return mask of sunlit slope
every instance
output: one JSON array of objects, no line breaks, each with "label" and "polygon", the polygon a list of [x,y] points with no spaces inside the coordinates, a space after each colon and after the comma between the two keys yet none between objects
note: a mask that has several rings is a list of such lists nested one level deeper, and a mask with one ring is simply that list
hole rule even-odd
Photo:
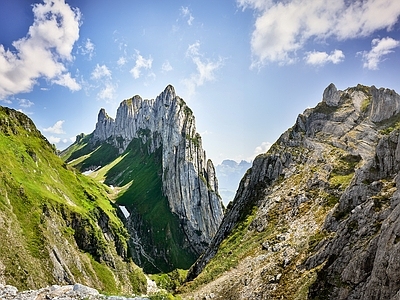
[{"label": "sunlit slope", "polygon": [[[185,249],[184,244],[184,233],[181,229],[180,220],[171,211],[168,205],[168,201],[162,192],[162,163],[161,159],[162,151],[161,147],[153,153],[148,153],[148,145],[142,143],[141,139],[133,139],[126,151],[119,156],[109,143],[89,148],[85,151],[84,138],[81,145],[74,146],[82,157],[78,157],[74,152],[67,158],[71,159],[70,164],[81,170],[93,167],[93,171],[88,176],[109,186],[116,204],[125,206],[130,213],[135,215],[136,224],[127,224],[132,230],[141,232],[140,245],[134,241],[131,245],[134,258],[147,272],[154,273],[171,271],[176,268],[188,269],[196,258],[195,254]],[[159,252],[151,257],[145,254]]]},{"label": "sunlit slope", "polygon": [[0,281],[16,286],[21,289],[41,287],[52,284],[64,284],[78,282],[92,286],[106,292],[120,293],[133,292],[139,293],[145,291],[145,278],[141,270],[129,260],[127,240],[128,235],[107,196],[107,190],[101,185],[71,168],[55,154],[55,150],[40,133],[30,119],[23,114],[14,110],[0,107],[0,241]]}]

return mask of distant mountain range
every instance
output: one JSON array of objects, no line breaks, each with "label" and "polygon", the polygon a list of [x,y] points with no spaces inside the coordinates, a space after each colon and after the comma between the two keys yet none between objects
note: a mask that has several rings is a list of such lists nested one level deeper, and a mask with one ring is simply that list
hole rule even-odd
[{"label": "distant mountain range", "polygon": [[222,198],[225,205],[226,206],[229,202],[233,200],[235,195],[241,179],[249,168],[251,167],[251,163],[243,160],[239,163],[233,160],[228,159],[223,161],[215,167],[217,175],[218,180],[219,192]]}]

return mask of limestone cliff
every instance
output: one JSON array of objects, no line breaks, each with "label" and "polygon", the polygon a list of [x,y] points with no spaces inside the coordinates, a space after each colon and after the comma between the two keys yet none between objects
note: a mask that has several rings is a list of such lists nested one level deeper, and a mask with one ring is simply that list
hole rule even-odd
[{"label": "limestone cliff", "polygon": [[258,156],[241,182],[233,204],[228,208],[220,227],[209,248],[189,271],[188,280],[194,280],[181,290],[185,297],[212,297],[216,299],[398,299],[400,292],[399,278],[400,274],[399,262],[400,195],[398,191],[400,152],[400,117],[399,113],[400,97],[392,90],[361,85],[341,91],[332,84],[324,90],[322,102],[298,116],[295,125],[283,134],[267,153]]},{"label": "limestone cliff", "polygon": [[[124,186],[129,183],[131,189],[135,189],[135,185],[138,181],[146,179],[133,178],[140,168],[149,163],[148,159],[143,157],[143,153],[149,157],[155,169],[148,174],[158,173],[158,177],[154,179],[153,183],[160,179],[160,187],[154,184],[154,189],[161,189],[162,194],[159,198],[165,197],[170,212],[177,220],[167,226],[178,227],[181,237],[175,237],[179,245],[171,246],[181,248],[189,253],[192,258],[188,259],[187,267],[205,250],[218,228],[223,216],[222,202],[218,194],[218,184],[213,164],[207,157],[202,147],[201,136],[196,132],[195,118],[191,110],[181,98],[175,94],[173,86],[169,86],[155,99],[145,100],[138,96],[123,101],[118,108],[115,120],[108,116],[104,109],[100,110],[95,130],[85,141],[89,153],[107,144],[118,152],[107,161],[95,160],[90,158],[78,166],[83,172],[87,169],[99,169],[99,172],[119,156],[126,161],[126,168],[121,168],[120,172],[115,172],[115,176],[108,172],[104,179],[107,184],[118,186]],[[134,255],[139,263],[146,261],[162,270],[166,269],[159,265],[159,259],[170,265],[167,269],[171,269],[175,265],[167,262],[172,260],[170,251],[162,246],[157,240],[162,239],[167,240],[169,235],[174,236],[174,232],[168,233],[168,228],[160,228],[164,232],[164,237],[156,238],[157,232],[154,232],[154,222],[166,216],[156,215],[144,217],[135,203],[141,202],[147,196],[142,194],[116,201],[125,204],[130,212],[128,223],[133,239]],[[141,157],[142,161],[138,165],[135,171],[130,169],[126,154],[131,155],[131,166]],[[146,235],[147,229],[154,237],[149,239]],[[150,185],[145,193],[149,193],[151,189]],[[71,155],[69,159],[78,157]],[[139,152],[132,157],[135,151]],[[97,155],[91,154],[92,158]]]}]

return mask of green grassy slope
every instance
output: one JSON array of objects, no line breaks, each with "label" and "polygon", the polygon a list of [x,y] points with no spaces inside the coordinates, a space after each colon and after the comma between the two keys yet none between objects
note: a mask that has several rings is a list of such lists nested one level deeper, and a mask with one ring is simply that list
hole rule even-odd
[{"label": "green grassy slope", "polygon": [[[148,153],[150,139],[144,145],[140,139],[133,139],[125,152],[118,156],[118,150],[108,143],[101,144],[93,150],[89,148],[86,136],[62,154],[63,159],[69,161],[71,165],[82,171],[92,166],[102,166],[90,175],[93,179],[103,182],[107,185],[117,187],[119,193],[114,196],[116,203],[124,206],[134,215],[130,219],[134,221],[134,227],[138,231],[144,251],[155,259],[151,263],[138,251],[136,251],[136,261],[141,261],[141,265],[147,273],[168,272],[176,268],[187,269],[196,260],[196,255],[184,241],[184,234],[179,219],[169,209],[168,199],[162,194],[162,148],[157,149],[155,153]],[[144,130],[140,133],[149,137],[150,133]]]},{"label": "green grassy slope", "polygon": [[162,163],[161,158],[162,152],[161,148],[157,149],[155,153],[147,154],[147,145],[145,145],[138,139],[134,139],[130,144],[123,155],[123,159],[111,168],[106,173],[105,183],[118,186],[123,186],[131,183],[128,188],[117,197],[117,203],[126,206],[129,211],[137,216],[140,221],[137,225],[140,229],[142,234],[141,240],[146,252],[150,253],[154,252],[154,248],[158,249],[163,255],[155,255],[155,263],[159,269],[154,269],[151,264],[146,262],[143,266],[145,270],[151,273],[161,271],[168,272],[176,268],[187,269],[195,261],[196,257],[184,243],[184,234],[182,230],[177,216],[171,213],[167,199],[162,193]]},{"label": "green grassy slope", "polygon": [[127,233],[107,195],[107,191],[103,186],[71,169],[55,154],[55,150],[36,129],[32,121],[23,114],[7,108],[0,107],[0,238],[0,279],[21,289],[42,287],[50,284],[79,282],[90,285],[102,291],[112,293],[144,293],[146,280],[141,270],[134,265],[127,257]]}]

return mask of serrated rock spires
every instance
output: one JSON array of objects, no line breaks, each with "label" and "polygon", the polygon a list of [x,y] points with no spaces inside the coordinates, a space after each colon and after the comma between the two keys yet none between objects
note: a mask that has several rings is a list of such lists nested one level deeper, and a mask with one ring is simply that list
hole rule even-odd
[{"label": "serrated rock spires", "polygon": [[117,111],[115,120],[109,117],[104,109],[100,110],[91,143],[96,144],[107,142],[118,148],[121,154],[133,139],[138,137],[144,143],[148,143],[148,152],[153,153],[162,146],[162,172],[163,194],[167,197],[171,211],[179,217],[188,241],[195,253],[199,255],[203,252],[216,232],[223,217],[223,208],[221,200],[218,194],[218,185],[214,167],[212,162],[206,158],[206,154],[202,147],[201,137],[196,131],[195,118],[191,110],[181,98],[177,96],[173,87],[169,84],[165,89],[156,99],[145,100],[138,96],[122,101]]}]

